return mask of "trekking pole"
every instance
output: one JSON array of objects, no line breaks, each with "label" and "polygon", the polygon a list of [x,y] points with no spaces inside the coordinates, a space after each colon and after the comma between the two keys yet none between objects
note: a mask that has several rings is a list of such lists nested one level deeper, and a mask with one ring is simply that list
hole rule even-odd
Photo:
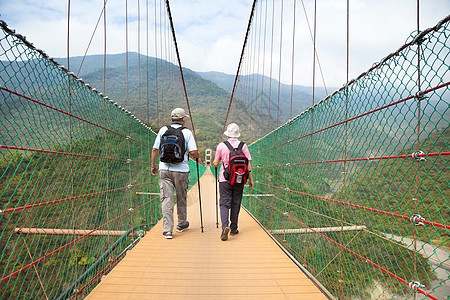
[{"label": "trekking pole", "polygon": [[215,167],[215,177],[216,181],[215,179],[216,196],[216,228],[220,228],[217,226],[219,225],[218,218],[218,198],[217,187],[218,183],[216,182],[218,182],[217,171],[217,167]]},{"label": "trekking pole", "polygon": [[200,184],[199,171],[199,167],[198,158],[196,158],[197,173],[198,181],[199,200],[200,210],[201,229],[201,230],[203,234],[203,223],[202,214],[201,197]]}]

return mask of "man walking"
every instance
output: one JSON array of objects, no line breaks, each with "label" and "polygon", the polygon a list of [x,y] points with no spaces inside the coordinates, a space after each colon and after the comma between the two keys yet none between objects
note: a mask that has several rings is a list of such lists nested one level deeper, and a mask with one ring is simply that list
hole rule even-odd
[{"label": "man walking", "polygon": [[199,158],[199,153],[192,133],[189,129],[184,127],[186,117],[189,117],[182,108],[176,108],[171,112],[172,124],[162,127],[159,131],[152,149],[151,160],[151,174],[155,176],[157,175],[156,159],[159,151],[160,158],[159,169],[159,179],[161,206],[163,221],[163,236],[167,239],[172,239],[172,235],[174,224],[174,217],[173,213],[174,205],[174,190],[176,190],[177,200],[177,212],[178,220],[176,228],[176,232],[181,232],[190,226],[187,220],[187,190],[189,186],[189,175],[188,154],[194,158]]},{"label": "man walking", "polygon": [[[232,123],[227,126],[227,130],[223,133],[229,138],[226,142],[220,143],[217,147],[215,157],[213,164],[216,168],[222,161],[222,166],[219,172],[220,213],[222,226],[221,241],[227,241],[229,232],[233,236],[239,233],[238,228],[238,219],[245,181],[245,178],[239,178],[239,176],[248,176],[249,188],[253,189],[253,178],[251,172],[251,164],[250,166],[251,156],[246,144],[238,140],[240,133],[238,125],[234,123]],[[235,176],[229,172],[230,162],[230,158],[231,148],[234,151],[240,151],[236,157],[241,157],[241,162],[244,154],[248,162],[247,170],[246,174],[240,175],[238,168]],[[244,161],[240,166],[245,165]],[[224,172],[228,178],[225,177]]]}]

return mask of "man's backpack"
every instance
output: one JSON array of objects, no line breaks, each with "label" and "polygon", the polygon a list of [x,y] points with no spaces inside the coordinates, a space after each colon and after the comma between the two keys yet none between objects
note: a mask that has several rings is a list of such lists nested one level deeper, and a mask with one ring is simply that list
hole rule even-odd
[{"label": "man's backpack", "polygon": [[178,128],[174,128],[167,124],[167,131],[161,136],[161,140],[159,149],[160,155],[160,161],[168,163],[179,163],[184,161],[184,157],[186,150],[185,139],[182,131],[185,127],[182,126]]},{"label": "man's backpack", "polygon": [[236,185],[245,184],[247,180],[248,176],[248,163],[249,163],[248,159],[243,152],[242,149],[245,143],[241,141],[237,148],[233,148],[231,144],[226,140],[224,143],[230,151],[229,158],[229,165],[224,170],[224,176],[227,181],[232,185]]}]

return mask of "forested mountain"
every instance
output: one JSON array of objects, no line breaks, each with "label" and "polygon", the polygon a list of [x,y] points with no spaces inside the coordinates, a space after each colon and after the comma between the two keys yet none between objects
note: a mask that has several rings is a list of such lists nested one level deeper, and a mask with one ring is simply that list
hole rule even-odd
[{"label": "forested mountain", "polygon": [[[128,58],[128,109],[145,123],[149,123],[156,132],[162,126],[169,122],[166,116],[162,117],[162,105],[171,105],[159,103],[159,124],[157,124],[157,99],[161,102],[161,93],[164,93],[164,99],[167,99],[169,83],[174,78],[169,78],[167,70],[171,70],[172,76],[178,76],[179,72],[178,67],[166,61],[152,57],[148,57],[148,75],[147,71],[147,57],[141,54],[140,59],[141,77],[139,81],[138,53],[129,53]],[[183,71],[197,138],[201,151],[214,147],[219,141],[221,133],[229,99],[229,94],[212,82],[204,79],[190,69],[184,68]],[[105,95],[123,107],[127,107],[127,83],[126,54],[107,55],[106,82]],[[79,76],[86,82],[99,91],[103,91],[103,55],[92,55],[85,58]],[[76,75],[83,57],[72,57],[70,61],[70,68]],[[147,109],[147,75],[148,79],[148,112]],[[65,59],[55,59],[62,63]],[[156,68],[158,68],[158,78],[156,78]],[[158,83],[158,98],[156,88]]]},{"label": "forested mountain", "polygon": [[[258,95],[258,99],[263,99],[263,111],[268,111],[270,98],[270,107],[271,115],[276,115],[278,104],[278,89],[279,91],[279,112],[281,124],[287,121],[290,117],[291,85],[284,84],[273,78],[272,78],[258,74],[240,76],[239,86],[244,89],[258,84],[258,86],[263,87],[264,96]],[[312,105],[312,87],[299,85],[294,85],[292,91],[292,97],[293,107],[292,116],[298,115]],[[212,72],[197,72],[200,76],[213,82],[230,93],[231,95],[235,79],[235,75],[231,75],[219,72],[210,71]],[[315,104],[326,97],[327,93],[325,89],[320,87],[315,87]],[[335,88],[327,88],[330,93],[335,90]]]},{"label": "forested mountain", "polygon": [[[197,73],[187,68],[183,68],[188,96],[200,151],[210,148],[215,148],[220,139],[230,98],[230,93],[234,76],[216,72]],[[148,75],[147,71],[147,57],[143,55],[140,56],[141,77],[139,82],[138,53],[128,53],[128,107],[130,111],[143,121],[150,124],[155,132],[168,121],[163,119],[158,125],[156,114],[157,101],[156,80],[159,87],[158,95],[168,86],[168,81],[173,79],[165,75],[159,75],[156,79],[156,68],[160,69],[157,74],[161,74],[161,68],[172,69],[174,74],[178,74],[177,66],[163,60],[148,56]],[[107,55],[106,62],[106,86],[104,94],[122,106],[127,108],[127,87],[126,54],[119,54]],[[103,92],[103,67],[104,59],[103,55],[93,55],[84,57],[72,57],[69,62],[70,70],[76,74],[93,87]],[[312,96],[305,91],[308,87],[295,86],[293,98],[294,105],[293,114],[295,116],[311,105]],[[280,107],[288,107],[290,102],[290,86],[282,84],[280,92]],[[274,87],[272,91],[271,108],[271,114],[276,115],[277,92]],[[290,113],[289,109],[280,109],[280,124],[287,122]],[[67,59],[61,58],[55,58],[59,62],[67,67]],[[148,79],[149,100],[147,113],[147,75]],[[278,87],[278,82],[273,79],[272,85]],[[268,83],[269,79],[266,77],[267,92],[269,90]],[[251,142],[253,138],[247,138],[246,142]],[[267,105],[267,100],[263,107],[263,112]],[[234,99],[238,104],[241,99]],[[141,92],[139,101],[139,85]],[[245,120],[240,120],[236,122],[245,122]],[[231,87],[226,86],[231,82]],[[83,60],[83,66],[79,68]],[[264,99],[268,99],[266,94]]]}]

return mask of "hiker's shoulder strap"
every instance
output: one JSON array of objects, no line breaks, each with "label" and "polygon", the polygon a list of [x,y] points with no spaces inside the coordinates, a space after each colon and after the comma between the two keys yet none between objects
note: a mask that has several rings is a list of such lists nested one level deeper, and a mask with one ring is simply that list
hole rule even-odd
[{"label": "hiker's shoulder strap", "polygon": [[176,128],[171,126],[172,125],[166,125],[167,129],[171,129],[170,128],[174,129],[178,129],[182,131],[182,130],[186,128],[186,127],[183,126],[179,127]]},{"label": "hiker's shoulder strap", "polygon": [[244,145],[245,145],[245,142],[241,141],[238,146],[237,148],[238,150],[242,150]]},{"label": "hiker's shoulder strap", "polygon": [[230,151],[233,151],[234,149],[231,144],[227,141],[224,141],[224,143],[228,148]]}]

